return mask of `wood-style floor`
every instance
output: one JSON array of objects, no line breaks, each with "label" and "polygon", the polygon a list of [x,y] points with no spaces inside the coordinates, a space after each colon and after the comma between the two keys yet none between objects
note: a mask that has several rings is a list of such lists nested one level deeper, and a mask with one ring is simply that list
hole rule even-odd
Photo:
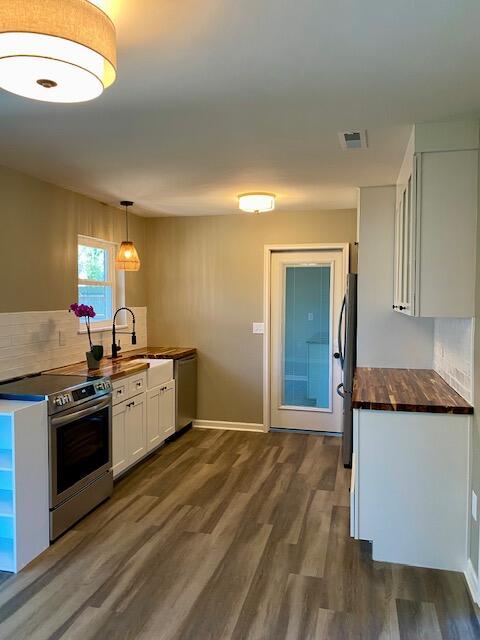
[{"label": "wood-style floor", "polygon": [[0,638],[11,640],[123,640],[136,639],[163,640],[334,640],[389,639],[464,640],[480,638],[480,627],[461,574],[372,562],[369,545],[349,539],[348,474],[341,466],[339,440],[320,436],[192,430],[160,451],[116,486],[114,497],[82,521],[18,576],[3,575],[0,587]]}]

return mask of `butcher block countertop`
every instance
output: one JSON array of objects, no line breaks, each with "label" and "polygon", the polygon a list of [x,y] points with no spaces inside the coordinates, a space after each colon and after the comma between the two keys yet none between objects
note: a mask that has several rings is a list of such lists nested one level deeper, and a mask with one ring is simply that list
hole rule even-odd
[{"label": "butcher block countertop", "polygon": [[132,375],[150,368],[148,362],[143,363],[135,362],[131,362],[136,358],[165,359],[178,359],[190,356],[196,354],[196,349],[192,348],[148,347],[125,352],[122,356],[114,360],[107,358],[103,358],[98,369],[89,371],[85,361],[44,372],[44,373],[68,375],[87,375],[108,377],[114,380]]},{"label": "butcher block countertop", "polygon": [[197,352],[196,348],[178,347],[152,347],[148,347],[129,351],[124,354],[124,358],[137,357],[146,357],[152,359],[171,359],[176,360],[195,355]]},{"label": "butcher block countertop", "polygon": [[142,363],[133,363],[126,358],[113,361],[103,357],[99,368],[95,370],[88,370],[86,362],[81,362],[44,372],[48,374],[69,375],[89,375],[97,377],[108,377],[112,380],[116,380],[120,378],[125,377],[147,370],[149,366],[148,362]]},{"label": "butcher block countertop", "polygon": [[473,414],[473,408],[433,370],[417,369],[361,368],[356,369],[352,405],[354,409],[364,409],[388,411],[425,412],[434,413],[461,414]]}]

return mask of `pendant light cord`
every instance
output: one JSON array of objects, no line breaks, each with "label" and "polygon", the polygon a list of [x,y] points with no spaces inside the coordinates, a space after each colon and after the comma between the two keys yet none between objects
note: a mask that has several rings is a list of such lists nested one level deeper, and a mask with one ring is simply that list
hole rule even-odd
[{"label": "pendant light cord", "polygon": [[128,217],[128,205],[125,206],[126,222],[126,239],[128,242],[129,238],[129,234]]}]

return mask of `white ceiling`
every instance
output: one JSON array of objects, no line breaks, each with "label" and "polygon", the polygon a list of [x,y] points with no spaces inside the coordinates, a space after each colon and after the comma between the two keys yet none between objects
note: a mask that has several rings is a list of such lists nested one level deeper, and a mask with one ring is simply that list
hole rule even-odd
[{"label": "white ceiling", "polygon": [[[278,193],[278,210],[299,211],[356,206],[356,186],[394,183],[412,123],[476,115],[480,107],[480,1],[471,0],[97,0],[107,4],[118,29],[119,65],[117,83],[98,100],[76,106],[35,103],[0,91],[0,162],[111,204],[125,198],[135,200],[139,213],[179,215],[227,214],[236,211],[236,194],[256,189]],[[336,132],[351,128],[368,129],[369,150],[342,151]]]}]

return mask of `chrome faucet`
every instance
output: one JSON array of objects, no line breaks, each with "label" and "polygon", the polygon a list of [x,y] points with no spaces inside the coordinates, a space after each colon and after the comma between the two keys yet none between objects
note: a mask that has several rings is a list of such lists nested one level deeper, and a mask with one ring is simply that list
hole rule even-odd
[{"label": "chrome faucet", "polygon": [[115,324],[118,313],[122,311],[128,311],[132,315],[133,321],[133,327],[132,332],[117,332],[120,334],[126,334],[131,335],[131,341],[132,345],[136,345],[137,341],[135,329],[135,316],[133,312],[130,308],[126,307],[120,307],[115,313],[113,318],[112,333],[112,359],[118,357],[118,354],[121,349],[120,345],[116,345],[116,337],[117,333]]}]

